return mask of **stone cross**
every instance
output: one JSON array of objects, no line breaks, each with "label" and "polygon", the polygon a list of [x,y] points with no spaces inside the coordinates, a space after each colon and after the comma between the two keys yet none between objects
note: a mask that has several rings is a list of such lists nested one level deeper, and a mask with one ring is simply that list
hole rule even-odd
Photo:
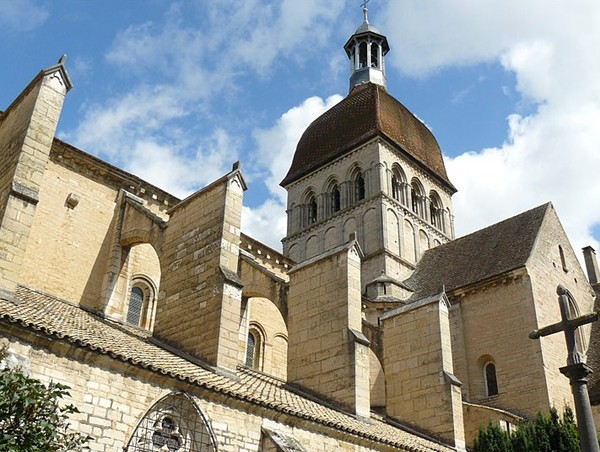
[{"label": "stone cross", "polygon": [[582,452],[600,452],[587,387],[587,377],[592,373],[592,369],[583,362],[583,353],[577,348],[576,337],[577,327],[597,321],[599,316],[597,312],[577,317],[571,317],[570,302],[574,303],[574,299],[570,292],[560,284],[557,289],[561,314],[561,322],[549,325],[538,330],[532,331],[529,335],[530,339],[535,339],[562,331],[564,332],[568,353],[567,366],[560,368],[560,372],[569,378],[573,393],[581,444]]}]

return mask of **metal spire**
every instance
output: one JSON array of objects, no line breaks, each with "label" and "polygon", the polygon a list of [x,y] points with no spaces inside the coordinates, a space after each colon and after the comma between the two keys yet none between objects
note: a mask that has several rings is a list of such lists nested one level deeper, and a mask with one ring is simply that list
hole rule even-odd
[{"label": "metal spire", "polygon": [[371,1],[369,0],[364,0],[362,4],[361,5],[363,9],[364,18],[364,22],[368,24],[368,11],[367,4]]}]

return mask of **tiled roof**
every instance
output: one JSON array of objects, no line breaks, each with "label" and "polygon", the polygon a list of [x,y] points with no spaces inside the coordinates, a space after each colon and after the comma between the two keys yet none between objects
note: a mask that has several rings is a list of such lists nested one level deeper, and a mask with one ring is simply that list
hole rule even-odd
[{"label": "tiled roof", "polygon": [[303,394],[283,381],[243,367],[237,369],[237,378],[219,374],[169,351],[150,341],[149,335],[139,330],[104,319],[56,297],[25,287],[19,287],[16,292],[18,304],[0,298],[0,319],[29,328],[71,343],[75,346],[87,348],[123,361],[241,400],[324,425],[363,438],[408,451],[448,451],[452,449],[375,417],[368,421],[360,420],[350,414]]},{"label": "tiled roof", "polygon": [[420,299],[440,292],[442,285],[448,291],[481,281],[524,266],[531,253],[536,238],[547,210],[553,208],[550,202],[498,223],[429,250],[424,253],[411,277],[404,282],[415,292],[412,299]]},{"label": "tiled roof", "polygon": [[448,178],[439,145],[430,130],[403,105],[389,94],[384,87],[370,82],[357,87],[344,99],[311,123],[302,136],[297,146],[289,172],[281,183],[282,187],[295,181],[321,166],[343,155],[358,146],[377,136],[381,136],[397,144],[411,157],[420,162],[451,189],[456,191]]}]

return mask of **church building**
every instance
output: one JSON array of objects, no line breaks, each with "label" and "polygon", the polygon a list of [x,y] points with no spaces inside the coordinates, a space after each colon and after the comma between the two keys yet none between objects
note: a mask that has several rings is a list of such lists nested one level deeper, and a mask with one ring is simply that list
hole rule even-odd
[{"label": "church building", "polygon": [[[456,189],[447,174],[441,149],[431,131],[387,91],[385,59],[390,48],[386,37],[370,23],[365,8],[363,22],[343,47],[351,65],[349,95],[314,121],[302,135],[282,186],[287,190],[287,230],[281,254],[240,231],[245,181],[240,162],[233,162],[231,171],[183,200],[54,136],[65,97],[73,86],[64,59],[40,72],[6,110],[0,113],[0,344],[9,347],[5,365],[18,365],[32,377],[70,385],[70,400],[81,412],[72,418],[71,429],[93,436],[91,451],[445,451],[468,450],[480,425],[491,422],[508,429],[536,413],[573,404],[569,380],[558,371],[566,364],[567,350],[561,334],[531,340],[527,334],[562,319],[556,293],[559,283],[572,294],[571,315],[591,313],[600,295],[600,274],[594,249],[584,248],[585,273],[550,202],[456,239],[452,198]],[[589,325],[578,329],[577,346],[593,369],[600,361],[600,330]],[[600,385],[593,377],[590,384],[596,425],[600,425]]]}]

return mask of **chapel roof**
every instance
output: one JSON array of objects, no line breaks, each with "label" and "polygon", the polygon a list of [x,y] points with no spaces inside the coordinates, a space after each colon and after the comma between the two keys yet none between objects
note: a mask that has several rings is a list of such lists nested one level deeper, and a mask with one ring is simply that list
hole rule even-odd
[{"label": "chapel roof", "polygon": [[426,251],[419,261],[413,274],[404,282],[415,292],[412,299],[418,299],[439,293],[442,286],[448,291],[463,287],[525,266],[534,246],[535,241],[547,211],[552,208],[552,203],[547,203],[475,232]]},{"label": "chapel roof", "polygon": [[303,134],[297,146],[291,166],[281,185],[286,186],[308,174],[319,167],[328,163],[376,137],[382,137],[398,147],[411,158],[420,163],[451,190],[456,191],[447,176],[441,150],[431,131],[403,105],[388,93],[384,86],[373,83],[365,83],[354,88],[348,96],[310,124]]},{"label": "chapel roof", "polygon": [[409,429],[376,416],[367,421],[363,420],[299,390],[280,379],[240,366],[235,377],[217,373],[208,366],[185,358],[153,342],[147,332],[103,318],[93,313],[84,310],[75,304],[27,287],[19,286],[16,291],[16,302],[0,298],[0,319],[63,341],[157,373],[223,394],[229,397],[310,421],[353,435],[406,451],[449,451],[453,449],[413,433]]}]

